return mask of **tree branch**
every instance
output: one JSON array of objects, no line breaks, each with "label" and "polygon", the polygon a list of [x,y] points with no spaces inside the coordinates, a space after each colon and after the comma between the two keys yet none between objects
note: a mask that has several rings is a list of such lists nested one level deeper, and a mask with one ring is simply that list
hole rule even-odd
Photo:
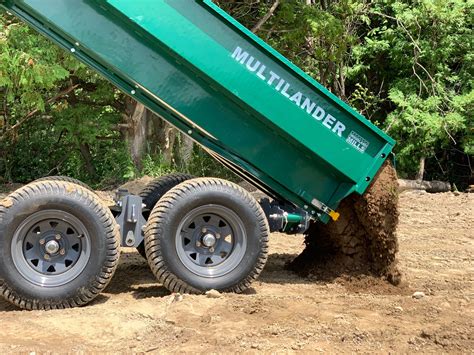
[{"label": "tree branch", "polygon": [[[39,109],[35,109],[30,112],[16,123],[16,124],[8,128],[0,137],[0,141],[4,140],[7,135],[11,132],[17,130],[20,126],[26,122],[34,116],[40,111]],[[80,86],[78,85],[74,85],[62,91],[55,96],[49,99],[49,100],[45,103],[49,105],[55,102],[62,97],[68,94]]]},{"label": "tree branch", "polygon": [[280,0],[275,0],[275,1],[269,10],[263,17],[263,18],[259,20],[257,24],[252,28],[252,32],[254,33],[258,32],[263,25],[267,22],[274,13],[279,5],[280,4]]}]

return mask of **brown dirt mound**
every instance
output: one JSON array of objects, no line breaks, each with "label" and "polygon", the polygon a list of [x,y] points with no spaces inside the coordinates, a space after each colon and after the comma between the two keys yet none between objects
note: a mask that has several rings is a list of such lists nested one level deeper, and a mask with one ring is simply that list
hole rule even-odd
[{"label": "brown dirt mound", "polygon": [[311,275],[323,279],[332,279],[344,275],[372,275],[385,278],[394,285],[401,283],[401,275],[397,268],[396,254],[398,250],[398,243],[395,233],[399,215],[397,207],[398,203],[397,180],[396,172],[390,164],[386,163],[382,168],[371,185],[363,196],[354,194],[343,200],[338,210],[342,215],[337,222],[331,222],[327,224],[315,223],[311,225],[305,237],[306,248],[299,256],[288,265],[289,269],[306,276]]}]

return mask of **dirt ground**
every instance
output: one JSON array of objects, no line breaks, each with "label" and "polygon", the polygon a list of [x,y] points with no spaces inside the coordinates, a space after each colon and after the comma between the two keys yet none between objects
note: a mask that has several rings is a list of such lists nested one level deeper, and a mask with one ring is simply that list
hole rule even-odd
[{"label": "dirt ground", "polygon": [[[364,277],[348,279],[342,276],[322,280],[315,277],[302,278],[285,269],[285,265],[303,250],[303,236],[272,235],[269,261],[259,280],[250,291],[241,295],[234,294],[216,295],[216,299],[205,296],[170,295],[168,291],[156,283],[145,261],[134,251],[124,250],[119,268],[110,287],[91,304],[83,308],[57,311],[21,311],[0,300],[0,352],[78,352],[82,351],[133,352],[290,352],[298,350],[317,352],[457,352],[472,353],[474,346],[474,194],[431,194],[405,191],[400,197],[400,223],[398,228],[400,269],[403,274],[402,284],[397,287],[380,280]],[[416,292],[424,292],[424,297],[417,299],[412,296]]]}]

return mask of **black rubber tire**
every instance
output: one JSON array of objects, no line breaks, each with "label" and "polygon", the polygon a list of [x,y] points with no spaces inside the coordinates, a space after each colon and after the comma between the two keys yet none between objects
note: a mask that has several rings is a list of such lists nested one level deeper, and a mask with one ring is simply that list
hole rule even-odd
[{"label": "black rubber tire", "polygon": [[[19,307],[28,310],[39,309],[43,310],[69,308],[85,305],[94,299],[108,284],[112,278],[118,263],[120,252],[119,246],[120,242],[119,229],[110,211],[95,194],[79,185],[65,181],[54,180],[34,182],[23,187],[11,194],[0,202],[0,293],[6,300]],[[37,285],[25,279],[14,265],[11,246],[15,232],[24,220],[35,213],[48,209],[64,211],[74,216],[84,225],[90,237],[90,255],[86,265],[78,276],[59,287],[43,287]]]},{"label": "black rubber tire", "polygon": [[[173,292],[201,294],[212,288],[224,292],[235,292],[239,293],[247,289],[258,276],[263,269],[267,259],[269,231],[267,219],[261,207],[249,193],[239,186],[228,181],[214,178],[199,178],[184,182],[172,189],[162,197],[153,210],[145,230],[145,246],[149,264],[153,273],[166,288]],[[179,225],[185,215],[194,209],[208,204],[219,205],[231,210],[244,222],[247,244],[243,258],[236,267],[223,276],[212,278],[204,277],[197,275],[186,268],[179,258],[176,246],[176,233]]]},{"label": "black rubber tire", "polygon": [[93,189],[86,184],[81,181],[77,179],[65,176],[45,176],[47,177],[40,178],[34,181],[35,182],[48,181],[62,181],[72,183],[78,185],[87,189],[95,193]]},{"label": "black rubber tire", "polygon": [[[150,211],[150,212],[145,212],[144,215],[145,219],[148,219],[150,213],[162,196],[174,187],[183,182],[194,178],[194,176],[188,174],[180,173],[172,173],[174,174],[165,175],[158,178],[149,183],[140,193],[143,200],[143,204],[145,204],[145,208]],[[142,257],[146,259],[146,254],[144,245],[143,241],[137,248],[137,250]]]}]

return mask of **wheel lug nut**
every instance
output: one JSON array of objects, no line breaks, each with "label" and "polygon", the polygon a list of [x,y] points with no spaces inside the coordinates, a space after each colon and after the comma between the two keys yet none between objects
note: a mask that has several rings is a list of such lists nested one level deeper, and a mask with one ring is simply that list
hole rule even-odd
[{"label": "wheel lug nut", "polygon": [[60,254],[61,255],[63,255],[64,256],[66,252],[65,253],[65,249],[61,249]]},{"label": "wheel lug nut", "polygon": [[216,236],[217,239],[220,239],[221,237],[220,233],[217,233]]},{"label": "wheel lug nut", "polygon": [[61,239],[61,235],[57,234],[55,237],[56,240],[60,240]]},{"label": "wheel lug nut", "polygon": [[40,245],[44,245],[45,244],[45,240],[43,239],[42,238],[39,242]]},{"label": "wheel lug nut", "polygon": [[212,247],[208,249],[210,250],[209,251],[212,253],[213,253],[215,249]]},{"label": "wheel lug nut", "polygon": [[47,254],[45,254],[44,257],[45,260],[50,260],[50,256]]},{"label": "wheel lug nut", "polygon": [[202,228],[202,233],[206,233],[207,232],[207,228]]},{"label": "wheel lug nut", "polygon": [[198,241],[197,243],[196,241],[196,246],[199,247],[201,247],[201,243]]}]

